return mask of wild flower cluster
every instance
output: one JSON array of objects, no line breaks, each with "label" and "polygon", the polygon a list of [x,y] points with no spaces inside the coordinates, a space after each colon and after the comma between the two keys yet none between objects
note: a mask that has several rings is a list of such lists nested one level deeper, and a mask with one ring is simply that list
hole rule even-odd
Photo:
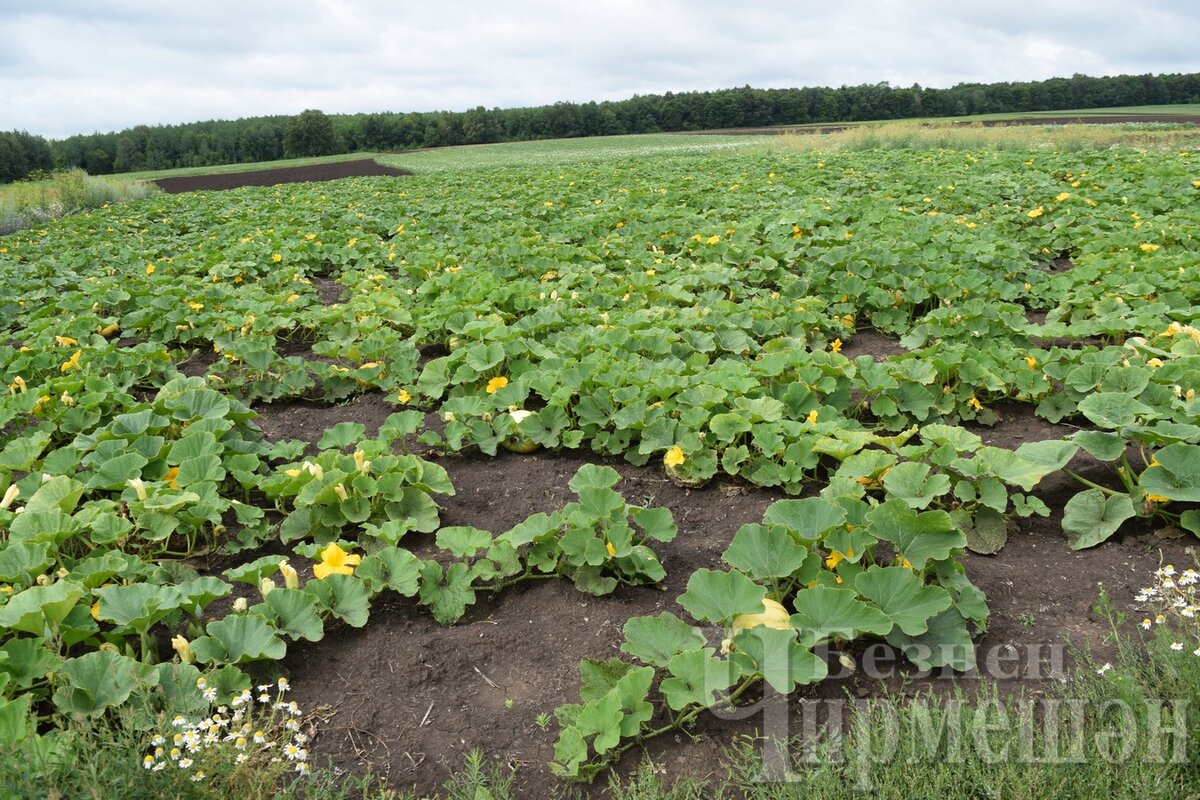
[{"label": "wild flower cluster", "polygon": [[1169,625],[1172,635],[1171,649],[1177,651],[1193,647],[1192,653],[1200,658],[1200,576],[1200,572],[1193,568],[1188,568],[1179,573],[1170,563],[1154,571],[1154,585],[1140,589],[1135,599],[1155,615],[1142,620],[1141,627],[1148,630],[1155,626]]},{"label": "wild flower cluster", "polygon": [[302,730],[303,715],[297,704],[283,699],[290,688],[287,679],[281,677],[276,684],[257,685],[257,696],[248,689],[231,699],[227,705],[217,705],[217,692],[201,676],[196,682],[209,706],[209,713],[203,719],[192,721],[180,715],[173,718],[169,730],[158,732],[150,741],[149,751],[143,758],[143,767],[150,771],[187,770],[193,783],[243,767],[277,772],[281,775],[289,769],[306,777],[311,769],[306,748],[309,738]]}]

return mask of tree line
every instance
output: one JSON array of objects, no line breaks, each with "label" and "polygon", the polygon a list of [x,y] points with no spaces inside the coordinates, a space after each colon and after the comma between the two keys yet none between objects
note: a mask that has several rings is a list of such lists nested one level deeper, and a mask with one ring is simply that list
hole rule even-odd
[{"label": "tree line", "polygon": [[1200,73],[1093,77],[1083,75],[1039,81],[957,85],[947,89],[890,86],[887,82],[830,88],[754,89],[748,86],[726,90],[635,96],[627,100],[579,103],[563,102],[538,107],[502,109],[478,107],[462,112],[394,112],[327,115],[312,109],[295,116],[271,116],[154,126],[140,125],[120,132],[83,134],[52,141],[20,131],[0,133],[0,182],[15,181],[41,169],[81,167],[92,175],[273,160],[281,158],[555,138],[821,123],[1200,102]]}]

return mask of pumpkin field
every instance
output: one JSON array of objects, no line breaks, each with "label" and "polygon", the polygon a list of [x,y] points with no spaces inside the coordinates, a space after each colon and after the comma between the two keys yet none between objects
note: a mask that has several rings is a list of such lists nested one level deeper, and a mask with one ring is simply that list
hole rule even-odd
[{"label": "pumpkin field", "polygon": [[[1165,638],[1155,658],[1200,661],[1193,554],[1200,519],[1200,137],[1186,132],[1166,143],[1042,144],[1031,127],[1028,144],[843,148],[730,137],[619,137],[602,146],[505,145],[384,158],[409,174],[148,196],[0,237],[0,377],[0,756],[15,763],[66,759],[72,726],[133,731],[147,795],[256,768],[281,787],[328,768],[377,775],[397,790],[432,795],[463,766],[497,772],[515,796],[597,795],[626,780],[721,782],[732,748],[765,748],[764,711],[774,703],[793,737],[801,700],[1040,692],[1078,672],[1102,681],[1119,654],[1111,634]],[[1000,674],[985,663],[998,647],[1066,654],[1054,675]],[[1162,768],[1164,793],[1196,777],[1191,758]],[[884,652],[892,664],[884,673],[865,665]]]}]

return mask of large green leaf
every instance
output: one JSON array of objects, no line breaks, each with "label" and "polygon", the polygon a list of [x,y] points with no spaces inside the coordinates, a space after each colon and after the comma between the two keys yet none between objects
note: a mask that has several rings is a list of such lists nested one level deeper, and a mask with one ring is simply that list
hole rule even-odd
[{"label": "large green leaf", "polygon": [[966,547],[966,540],[962,532],[957,529],[948,513],[943,511],[916,512],[900,501],[890,500],[866,514],[871,533],[877,537],[893,544],[897,554],[908,560],[914,569],[921,570],[929,561],[947,558],[951,553]]},{"label": "large green leaf", "polygon": [[875,564],[855,579],[855,587],[860,594],[870,600],[892,619],[897,628],[914,637],[926,632],[929,619],[938,613],[950,607],[952,601],[948,591],[938,586],[926,586],[921,579],[910,570],[903,567],[882,567]]},{"label": "large green leaf", "polygon": [[420,570],[422,562],[407,550],[392,546],[365,557],[355,571],[355,575],[364,582],[371,593],[377,593],[386,587],[408,598],[418,593]]},{"label": "large green leaf", "polygon": [[975,668],[975,649],[964,618],[956,609],[950,608],[939,613],[929,620],[927,631],[919,636],[911,636],[900,630],[894,630],[887,637],[888,643],[900,649],[910,661],[923,671],[948,666],[962,673]]},{"label": "large green leaf", "polygon": [[128,627],[138,631],[144,631],[171,612],[179,607],[182,598],[174,588],[139,582],[125,585],[104,586],[93,591],[99,602],[97,616],[118,626]]},{"label": "large green leaf", "polygon": [[463,616],[467,607],[474,604],[477,595],[471,585],[473,577],[468,566],[462,563],[451,564],[443,574],[442,566],[433,561],[427,561],[421,564],[419,598],[421,603],[429,607],[434,619],[442,625],[451,625]]},{"label": "large green leaf", "polygon": [[800,639],[811,646],[833,636],[847,640],[856,638],[860,633],[868,633],[879,636],[887,635],[893,628],[893,620],[877,607],[858,598],[856,592],[848,588],[819,586],[799,591],[793,602],[796,613],[792,618],[792,623],[800,632]]},{"label": "large green leaf", "polygon": [[318,605],[316,599],[312,594],[298,589],[276,588],[268,593],[263,602],[253,609],[254,613],[259,613],[271,621],[278,630],[293,639],[305,639],[311,641],[319,641],[324,636],[324,626],[317,612]]},{"label": "large green leaf", "polygon": [[354,575],[335,574],[328,575],[325,579],[307,581],[303,590],[317,598],[321,607],[354,628],[362,628],[367,622],[369,617],[370,595],[364,582]]},{"label": "large green leaf", "polygon": [[232,614],[209,623],[206,627],[207,636],[198,638],[190,644],[195,656],[202,663],[225,664],[236,664],[264,659],[278,661],[286,655],[286,644],[277,635],[271,624],[260,615],[248,614]]},{"label": "large green leaf", "polygon": [[731,686],[737,678],[737,670],[731,662],[713,657],[712,647],[680,653],[672,657],[667,665],[670,676],[661,682],[660,690],[671,708],[677,711],[682,710],[690,705],[709,706],[715,701],[716,695]]},{"label": "large green leaf", "polygon": [[1099,489],[1089,489],[1073,496],[1066,504],[1062,523],[1072,549],[1077,550],[1088,548],[1105,541],[1117,531],[1122,523],[1136,515],[1131,498],[1125,494],[1107,495]]},{"label": "large green leaf", "polygon": [[1140,485],[1145,492],[1178,501],[1200,502],[1200,446],[1182,443],[1176,443],[1158,450],[1154,456],[1156,464],[1147,468],[1140,477]]},{"label": "large green leaf", "polygon": [[767,590],[739,572],[724,572],[707,569],[698,569],[689,579],[686,592],[678,598],[678,603],[696,619],[722,624],[730,622],[736,615],[748,613],[762,613],[762,602]]},{"label": "large green leaf", "polygon": [[764,512],[763,520],[765,524],[782,525],[798,533],[805,541],[815,541],[829,530],[844,523],[846,519],[846,511],[838,505],[822,498],[806,498],[794,500],[780,500],[770,505]]},{"label": "large green leaf", "polygon": [[61,580],[47,586],[33,586],[15,594],[0,609],[0,629],[10,629],[40,635],[59,623],[67,616],[85,593],[83,585],[67,580]]},{"label": "large green leaf", "polygon": [[1101,428],[1115,430],[1136,425],[1140,418],[1150,418],[1155,416],[1152,408],[1123,393],[1113,392],[1093,392],[1078,403],[1078,410],[1091,422]]},{"label": "large green leaf", "polygon": [[926,507],[940,496],[949,492],[951,487],[950,478],[942,473],[931,474],[931,468],[927,465],[915,462],[902,462],[891,469],[882,477],[882,483],[889,496],[902,501],[913,509],[921,509]]},{"label": "large green leaf", "polygon": [[670,612],[662,612],[655,616],[644,616],[629,618],[623,629],[625,640],[621,647],[622,651],[652,666],[664,667],[676,654],[702,649],[707,641],[698,629],[687,624]]},{"label": "large green leaf", "polygon": [[811,554],[809,549],[798,544],[786,529],[754,524],[747,524],[740,528],[722,557],[727,563],[756,579],[786,578],[802,567]]},{"label": "large green leaf", "polygon": [[826,663],[797,641],[794,631],[758,626],[740,630],[734,637],[733,644],[735,651],[732,659],[743,675],[761,674],[766,682],[782,695],[790,694],[796,685],[805,685],[823,680],[829,672]]},{"label": "large green leaf", "polygon": [[455,558],[466,559],[472,558],[475,554],[491,545],[493,540],[490,532],[468,526],[448,526],[440,529],[436,536],[436,543],[439,548],[449,551]]},{"label": "large green leaf", "polygon": [[152,685],[157,681],[158,673],[152,665],[142,663],[132,658],[109,651],[93,651],[82,656],[65,661],[59,671],[60,682],[53,696],[54,704],[62,713],[99,716],[109,708],[122,704],[139,685]]}]

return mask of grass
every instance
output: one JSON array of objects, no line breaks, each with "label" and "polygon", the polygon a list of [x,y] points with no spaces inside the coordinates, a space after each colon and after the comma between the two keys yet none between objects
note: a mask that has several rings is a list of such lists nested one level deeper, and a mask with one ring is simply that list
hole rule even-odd
[{"label": "grass", "polygon": [[887,149],[960,149],[990,147],[1013,150],[1046,147],[1073,149],[1127,145],[1142,147],[1179,147],[1193,149],[1200,143],[1200,128],[1167,124],[1053,125],[985,126],[980,123],[912,121],[900,121],[859,126],[824,134],[784,134],[769,141],[766,146],[805,151]]},{"label": "grass", "polygon": [[98,178],[89,176],[80,168],[54,173],[41,180],[20,182],[0,187],[0,236],[24,228],[36,226],[70,214],[128,200],[140,199],[156,189],[140,181],[123,176],[119,178]]},{"label": "grass", "polygon": [[381,164],[420,173],[431,173],[491,167],[541,167],[582,161],[637,157],[661,153],[698,152],[749,146],[764,141],[765,137],[737,135],[713,135],[666,133],[563,139],[449,147],[383,156],[378,159]]}]

